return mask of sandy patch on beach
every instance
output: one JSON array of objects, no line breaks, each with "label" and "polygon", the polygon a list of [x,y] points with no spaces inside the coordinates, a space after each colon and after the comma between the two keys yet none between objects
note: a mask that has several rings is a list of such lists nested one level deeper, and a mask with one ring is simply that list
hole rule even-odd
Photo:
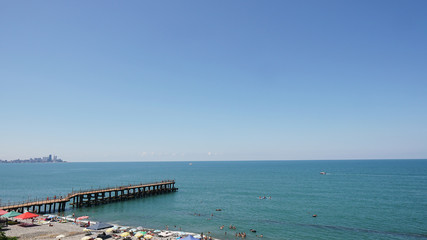
[{"label": "sandy patch on beach", "polygon": [[57,223],[55,222],[51,224],[54,226],[44,225],[38,225],[30,227],[24,227],[17,225],[11,225],[3,228],[7,236],[12,236],[19,237],[20,240],[41,239],[56,239],[56,236],[63,234],[65,237],[61,239],[72,240],[80,240],[85,234],[82,228],[76,225],[69,223]]}]

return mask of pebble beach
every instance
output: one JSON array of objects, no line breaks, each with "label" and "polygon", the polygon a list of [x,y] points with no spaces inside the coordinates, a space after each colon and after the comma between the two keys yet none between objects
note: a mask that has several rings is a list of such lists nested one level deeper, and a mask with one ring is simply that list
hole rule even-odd
[{"label": "pebble beach", "polygon": [[[195,234],[182,232],[164,230],[164,231],[149,229],[141,229],[141,231],[147,232],[148,238],[137,234],[137,232],[130,230],[134,227],[118,226],[114,226],[115,232],[111,231],[111,229],[91,230],[80,226],[80,223],[88,223],[89,221],[74,222],[58,216],[58,221],[51,221],[47,222],[42,220],[39,218],[35,220],[34,224],[27,220],[20,221],[21,224],[8,225],[2,228],[2,229],[8,237],[17,237],[21,240],[40,239],[78,240],[84,239],[88,240],[91,239],[95,240],[103,239],[97,235],[105,234],[104,239],[130,239],[134,240],[141,239],[164,240],[170,240],[191,235],[196,237],[200,237]],[[97,222],[90,222],[91,226]],[[122,235],[128,235],[126,237]]]}]

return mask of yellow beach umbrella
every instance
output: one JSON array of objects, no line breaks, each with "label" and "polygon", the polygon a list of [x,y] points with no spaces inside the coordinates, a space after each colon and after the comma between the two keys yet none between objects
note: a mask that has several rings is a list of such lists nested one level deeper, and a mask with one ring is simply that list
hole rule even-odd
[{"label": "yellow beach umbrella", "polygon": [[91,230],[86,228],[82,230],[84,231],[82,232],[91,232]]},{"label": "yellow beach umbrella", "polygon": [[130,235],[130,233],[129,232],[125,232],[120,235],[122,237],[129,237]]},{"label": "yellow beach umbrella", "polygon": [[148,234],[143,237],[146,239],[150,239],[154,236]]},{"label": "yellow beach umbrella", "polygon": [[112,228],[110,228],[106,230],[106,234],[107,232],[109,234],[114,232],[114,229]]}]

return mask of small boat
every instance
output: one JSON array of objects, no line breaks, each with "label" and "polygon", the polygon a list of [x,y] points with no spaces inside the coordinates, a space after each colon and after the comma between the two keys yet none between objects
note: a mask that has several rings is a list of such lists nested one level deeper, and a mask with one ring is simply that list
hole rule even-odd
[{"label": "small boat", "polygon": [[326,175],[326,172],[320,172],[321,175]]}]

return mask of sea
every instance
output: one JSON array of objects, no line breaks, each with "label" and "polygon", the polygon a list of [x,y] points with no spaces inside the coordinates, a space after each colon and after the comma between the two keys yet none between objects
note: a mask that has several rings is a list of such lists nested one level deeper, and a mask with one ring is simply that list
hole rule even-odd
[{"label": "sea", "polygon": [[[220,239],[238,239],[235,234],[245,232],[248,240],[261,239],[427,239],[427,160],[327,160],[305,161],[258,161],[182,162],[116,162],[4,164],[0,164],[0,205],[21,201],[65,195],[73,191],[84,190],[159,181],[172,179],[176,181],[177,192],[170,193],[91,207],[75,209],[68,206],[65,215],[73,213],[77,216],[88,215],[90,220],[106,222],[113,224],[135,227],[141,226],[154,229],[167,229],[208,235]],[[237,229],[229,229],[231,224]]]}]

